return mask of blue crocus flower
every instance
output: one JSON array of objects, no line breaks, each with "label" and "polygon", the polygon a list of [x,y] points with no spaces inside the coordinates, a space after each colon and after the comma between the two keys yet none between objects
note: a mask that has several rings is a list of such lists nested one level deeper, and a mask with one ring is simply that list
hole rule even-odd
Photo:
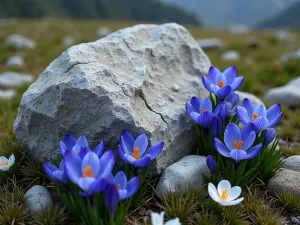
[{"label": "blue crocus flower", "polygon": [[82,158],[72,151],[66,151],[64,155],[64,163],[66,172],[69,178],[72,182],[76,184],[85,192],[89,193],[93,193],[102,191],[106,188],[107,184],[107,178],[112,172],[114,166],[115,160],[114,155],[112,151],[107,151],[99,158],[97,154],[91,151],[87,152],[83,158]]},{"label": "blue crocus flower", "polygon": [[190,103],[186,103],[186,111],[190,118],[205,128],[208,128],[211,123],[211,122],[215,115],[213,114],[212,109],[212,103],[210,99],[209,98],[205,98],[201,101],[198,97],[195,96],[191,98]]},{"label": "blue crocus flower", "polygon": [[43,168],[46,174],[52,179],[58,182],[65,184],[67,184],[68,178],[68,177],[64,168],[64,161],[63,159],[60,163],[59,168],[58,168],[54,165],[49,163],[45,163],[43,164]]},{"label": "blue crocus flower", "polygon": [[207,166],[211,172],[215,172],[216,170],[216,162],[213,156],[209,155],[206,157],[206,162]]},{"label": "blue crocus flower", "polygon": [[[64,141],[60,141],[60,151],[62,155],[68,150],[70,150],[78,154],[82,159],[89,150],[90,152],[90,149],[86,137],[82,136],[77,140],[71,135],[67,135],[64,137]],[[102,140],[100,143],[93,151],[94,152],[100,157],[102,154],[104,150],[104,143]]]},{"label": "blue crocus flower", "polygon": [[215,116],[216,114],[223,122],[228,116],[227,108],[226,106],[226,102],[224,101],[222,102],[218,105],[217,106],[214,112]]},{"label": "blue crocus flower", "polygon": [[214,116],[211,122],[210,128],[211,126],[211,131],[214,137],[218,137],[221,134],[222,130],[222,123],[221,119],[217,116]]},{"label": "blue crocus flower", "polygon": [[259,144],[251,148],[256,138],[255,128],[252,123],[247,124],[242,130],[234,123],[231,123],[227,125],[224,135],[224,139],[225,145],[217,138],[214,139],[215,148],[220,154],[226,157],[231,157],[237,162],[241,160],[253,158],[258,155],[262,148],[262,144]]},{"label": "blue crocus flower", "polygon": [[134,139],[132,135],[129,131],[124,130],[121,134],[120,137],[120,144],[122,145],[118,145],[118,154],[119,156],[124,162],[132,164],[133,166],[138,168],[142,168],[146,166],[160,154],[163,148],[164,144],[164,142],[159,142],[153,145],[147,149],[148,143],[147,135],[143,134]]},{"label": "blue crocus flower", "polygon": [[111,183],[109,184],[108,184],[105,190],[104,195],[104,199],[105,205],[109,212],[111,219],[113,218],[115,212],[120,201],[120,199],[117,187],[115,184]]},{"label": "blue crocus flower", "polygon": [[233,116],[236,112],[236,108],[239,102],[239,95],[233,92],[227,97],[226,97],[225,101],[226,107],[227,116],[229,117]]},{"label": "blue crocus flower", "polygon": [[236,66],[234,66],[227,68],[222,74],[216,67],[212,66],[211,66],[208,73],[208,76],[203,76],[202,79],[204,86],[208,91],[216,95],[222,100],[226,98],[230,93],[236,91],[242,84],[245,78],[241,77],[236,77],[237,75],[237,71],[235,67]]},{"label": "blue crocus flower", "polygon": [[118,192],[120,201],[121,200],[129,198],[135,194],[139,186],[140,181],[138,177],[134,177],[128,181],[127,182],[127,178],[124,172],[122,171],[120,171],[113,177],[112,173],[111,176],[109,178],[110,183],[112,183],[116,185]]},{"label": "blue crocus flower", "polygon": [[254,124],[256,128],[256,132],[259,132],[266,129],[274,126],[281,120],[282,116],[281,108],[280,104],[278,104],[271,106],[267,111],[265,107],[265,106],[261,104],[255,107],[255,108],[250,100],[246,98],[242,101],[242,106],[238,106],[236,111],[238,117],[242,124],[247,125],[245,124],[250,123],[250,122]]},{"label": "blue crocus flower", "polygon": [[265,146],[269,145],[275,138],[276,136],[276,132],[274,128],[270,128],[269,130],[268,128],[264,136],[264,140],[263,142]]}]

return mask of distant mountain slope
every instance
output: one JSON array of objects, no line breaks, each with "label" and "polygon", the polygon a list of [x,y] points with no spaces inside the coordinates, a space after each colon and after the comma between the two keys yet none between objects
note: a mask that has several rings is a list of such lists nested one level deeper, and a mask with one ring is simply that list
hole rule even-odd
[{"label": "distant mountain slope", "polygon": [[167,3],[172,3],[192,12],[196,13],[197,15],[202,21],[206,26],[223,27],[229,26],[235,24],[244,24],[250,26],[254,25],[261,21],[271,17],[278,13],[284,9],[297,0],[160,0]]},{"label": "distant mountain slope", "polygon": [[287,27],[300,28],[300,2],[297,2],[279,14],[269,19],[258,24],[257,26],[261,28],[272,28]]},{"label": "distant mountain slope", "polygon": [[117,19],[121,19],[142,21],[165,22],[177,22],[183,24],[199,24],[199,19],[191,13],[186,12],[177,6],[165,4],[157,0],[0,0],[0,17],[36,18],[37,17],[58,17],[81,18],[96,18]]}]

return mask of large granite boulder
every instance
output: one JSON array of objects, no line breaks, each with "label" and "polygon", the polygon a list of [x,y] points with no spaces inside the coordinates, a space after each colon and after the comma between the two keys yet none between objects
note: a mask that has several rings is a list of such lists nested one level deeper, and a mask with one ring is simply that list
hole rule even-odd
[{"label": "large granite boulder", "polygon": [[152,165],[153,173],[160,172],[169,165],[191,152],[196,142],[195,123],[188,118],[185,111],[185,104],[194,95],[204,97],[207,93],[202,85],[201,76],[207,73],[210,65],[210,61],[190,34],[183,26],[172,23],[161,25],[140,25],[120,30],[106,37],[95,42],[73,46],[52,62],[49,66],[31,86],[23,96],[19,109],[19,113],[14,125],[14,132],[17,138],[26,148],[28,152],[42,161],[55,157],[58,153],[58,143],[67,134],[72,134],[77,137],[81,135],[87,136],[93,148],[103,139],[108,148],[116,149],[121,131],[126,129],[136,134],[146,133],[151,143],[163,140],[165,144],[164,150],[158,158]]}]

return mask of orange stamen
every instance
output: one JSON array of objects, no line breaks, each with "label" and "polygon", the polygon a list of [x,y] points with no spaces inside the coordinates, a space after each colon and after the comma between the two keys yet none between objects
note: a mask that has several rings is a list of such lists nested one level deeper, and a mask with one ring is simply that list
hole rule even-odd
[{"label": "orange stamen", "polygon": [[82,171],[83,173],[83,177],[87,178],[90,177],[95,177],[95,175],[94,170],[93,172],[91,166],[87,165]]},{"label": "orange stamen", "polygon": [[8,161],[3,161],[5,162],[0,162],[0,166],[8,166]]},{"label": "orange stamen", "polygon": [[208,110],[209,109],[205,109],[201,108],[199,109],[201,113],[202,113]]},{"label": "orange stamen", "polygon": [[258,114],[256,113],[253,114],[253,118],[255,121],[258,117]]},{"label": "orange stamen", "polygon": [[225,189],[222,191],[221,198],[223,200],[227,200],[228,196],[229,196],[229,192]]},{"label": "orange stamen", "polygon": [[234,148],[238,150],[240,150],[241,149],[243,145],[243,141],[240,141],[234,140]]},{"label": "orange stamen", "polygon": [[223,82],[222,80],[218,82],[218,85],[221,89],[224,85],[224,80]]},{"label": "orange stamen", "polygon": [[116,186],[119,191],[120,188],[120,184],[117,184]]},{"label": "orange stamen", "polygon": [[139,147],[135,147],[134,150],[135,151],[131,153],[132,157],[137,160],[140,159],[140,152],[138,151],[140,151]]}]

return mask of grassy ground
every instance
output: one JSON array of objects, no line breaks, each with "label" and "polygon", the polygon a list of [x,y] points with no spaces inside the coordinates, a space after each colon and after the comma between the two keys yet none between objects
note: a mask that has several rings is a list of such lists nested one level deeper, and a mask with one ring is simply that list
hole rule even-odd
[{"label": "grassy ground", "polygon": [[[300,75],[300,61],[293,61],[283,64],[278,60],[281,54],[291,51],[296,50],[299,45],[300,39],[300,31],[291,31],[296,38],[293,43],[277,40],[274,35],[274,32],[268,31],[254,31],[247,35],[241,35],[235,36],[226,31],[206,30],[188,26],[187,27],[195,38],[199,38],[218,37],[223,39],[225,43],[225,47],[219,50],[207,51],[213,65],[221,69],[225,69],[229,66],[234,65],[238,68],[239,74],[245,76],[245,82],[241,90],[253,93],[262,98],[265,92],[270,88],[277,86],[283,85],[291,79]],[[96,33],[96,29],[102,26],[106,26],[114,30],[133,25],[134,24],[129,22],[93,21],[53,21],[49,20],[41,21],[33,20],[35,21],[22,21],[18,23],[7,26],[0,26],[0,73],[6,71],[4,67],[4,62],[11,56],[21,52],[11,48],[5,48],[3,43],[7,36],[13,33],[17,33],[33,39],[37,42],[37,48],[24,51],[26,66],[22,69],[14,69],[18,71],[31,74],[37,76],[56,58],[65,50],[61,43],[64,36],[72,36],[75,40],[76,44],[93,41],[97,40]],[[13,123],[16,116],[19,102],[22,94],[28,87],[24,87],[18,90],[18,96],[11,101],[0,101],[0,155],[7,155],[13,152],[23,160],[17,163],[19,164],[20,172],[16,178],[16,183],[25,187],[34,183],[46,183],[51,186],[48,181],[41,173],[41,168],[38,163],[30,160],[24,155],[20,153],[20,147],[14,138],[12,133]],[[299,141],[300,118],[299,109],[291,109],[284,107],[284,118],[278,130],[281,138],[295,143]],[[220,55],[227,50],[236,50],[240,52],[241,56],[241,60],[234,62],[223,62]],[[259,41],[260,47],[256,49],[251,49],[246,46],[245,41],[249,36],[255,36]],[[297,145],[284,145],[286,155],[295,154],[300,151]],[[0,224],[10,224],[3,221],[3,211],[0,210]],[[5,184],[7,180],[0,177],[0,183]],[[244,223],[230,223],[233,224],[246,224]],[[193,224],[206,224],[198,222]],[[151,203],[155,204],[156,202],[152,200]],[[203,207],[201,204],[196,207]],[[253,60],[253,64],[248,62]],[[135,220],[130,217],[129,220]],[[32,224],[38,224],[36,221]],[[196,219],[198,215],[194,215]]]}]

